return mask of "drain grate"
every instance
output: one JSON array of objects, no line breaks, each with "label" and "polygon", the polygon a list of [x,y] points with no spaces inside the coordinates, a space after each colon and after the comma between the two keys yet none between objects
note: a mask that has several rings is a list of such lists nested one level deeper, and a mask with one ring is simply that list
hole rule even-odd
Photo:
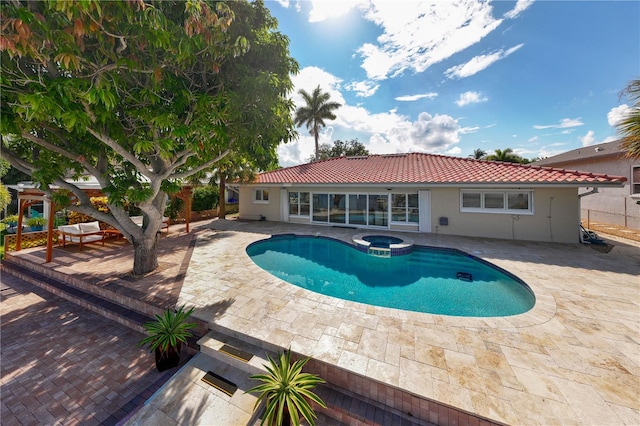
[{"label": "drain grate", "polygon": [[210,371],[208,371],[206,375],[201,379],[206,383],[221,391],[229,396],[233,395],[237,389],[237,385],[218,375]]},{"label": "drain grate", "polygon": [[253,354],[247,352],[229,345],[225,343],[218,351],[238,359],[244,362],[250,361],[253,356]]}]

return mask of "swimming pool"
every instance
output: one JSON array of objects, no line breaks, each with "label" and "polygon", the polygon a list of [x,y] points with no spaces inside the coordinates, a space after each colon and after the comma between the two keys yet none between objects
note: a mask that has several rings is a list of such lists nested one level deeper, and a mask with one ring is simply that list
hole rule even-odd
[{"label": "swimming pool", "polygon": [[290,283],[324,295],[377,306],[442,315],[485,317],[506,316],[521,314],[531,309],[535,303],[535,296],[528,286],[515,276],[488,262],[455,249],[415,246],[412,253],[406,255],[382,258],[369,255],[344,242],[324,237],[281,235],[253,243],[246,248],[247,253],[258,266],[275,276]]}]

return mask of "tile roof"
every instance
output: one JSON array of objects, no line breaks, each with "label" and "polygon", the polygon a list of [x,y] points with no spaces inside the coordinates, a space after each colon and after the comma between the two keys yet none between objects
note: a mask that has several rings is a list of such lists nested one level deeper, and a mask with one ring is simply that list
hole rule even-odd
[{"label": "tile roof", "polygon": [[600,174],[509,163],[497,162],[419,153],[375,155],[352,157],[337,157],[313,163],[309,163],[259,174],[255,183],[272,184],[466,184],[539,184],[589,186],[621,186],[627,179],[621,176],[609,176]]},{"label": "tile roof", "polygon": [[621,146],[621,140],[583,147],[562,153],[554,156],[539,160],[533,163],[534,165],[555,167],[563,163],[578,162],[585,160],[590,160],[611,157],[615,157],[624,158],[625,152]]}]

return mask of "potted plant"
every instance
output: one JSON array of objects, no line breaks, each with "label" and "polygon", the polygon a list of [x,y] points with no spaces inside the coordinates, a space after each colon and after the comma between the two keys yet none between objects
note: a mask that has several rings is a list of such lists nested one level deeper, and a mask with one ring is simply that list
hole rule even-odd
[{"label": "potted plant", "polygon": [[143,325],[147,332],[148,336],[140,341],[140,345],[147,345],[151,351],[155,352],[155,359],[157,371],[163,371],[175,367],[179,365],[182,344],[187,342],[187,338],[192,336],[189,330],[195,327],[197,323],[187,322],[188,317],[193,313],[194,309],[193,307],[185,311],[185,307],[181,306],[175,311],[168,309],[161,315],[155,315],[156,319]]},{"label": "potted plant", "polygon": [[262,418],[261,425],[276,426],[300,425],[301,415],[310,426],[314,426],[316,415],[308,400],[312,400],[325,409],[326,405],[317,395],[310,390],[318,384],[326,382],[315,374],[301,372],[303,367],[310,358],[300,359],[291,364],[291,349],[279,354],[277,361],[268,356],[270,365],[265,365],[268,374],[251,375],[251,378],[263,382],[247,391],[260,394],[253,410],[255,410],[263,399],[266,403],[265,412]]},{"label": "potted plant", "polygon": [[43,217],[32,217],[26,220],[26,222],[32,231],[42,231],[43,227],[47,223],[47,219]]},{"label": "potted plant", "polygon": [[17,216],[19,215],[7,215],[3,220],[3,221],[7,226],[6,232],[10,233],[15,233],[19,217]]}]

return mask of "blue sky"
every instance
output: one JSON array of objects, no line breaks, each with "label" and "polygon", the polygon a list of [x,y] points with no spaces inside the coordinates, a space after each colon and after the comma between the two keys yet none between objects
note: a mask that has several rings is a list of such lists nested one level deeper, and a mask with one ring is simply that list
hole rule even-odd
[{"label": "blue sky", "polygon": [[[640,1],[508,1],[440,0],[432,2],[376,0],[360,1],[313,1],[267,0],[266,5],[279,22],[279,30],[291,39],[290,53],[300,63],[300,73],[294,77],[295,91],[292,96],[297,106],[304,105],[297,90],[312,91],[318,84],[342,105],[335,121],[329,121],[321,136],[320,143],[358,138],[373,153],[425,152],[467,157],[477,148],[487,151],[510,148],[526,158],[546,157],[573,149],[617,139],[614,124],[628,109],[627,100],[617,96],[630,80],[640,78]],[[306,162],[314,150],[314,143],[306,128],[300,128],[298,141],[279,146],[280,166],[289,166]]]}]

